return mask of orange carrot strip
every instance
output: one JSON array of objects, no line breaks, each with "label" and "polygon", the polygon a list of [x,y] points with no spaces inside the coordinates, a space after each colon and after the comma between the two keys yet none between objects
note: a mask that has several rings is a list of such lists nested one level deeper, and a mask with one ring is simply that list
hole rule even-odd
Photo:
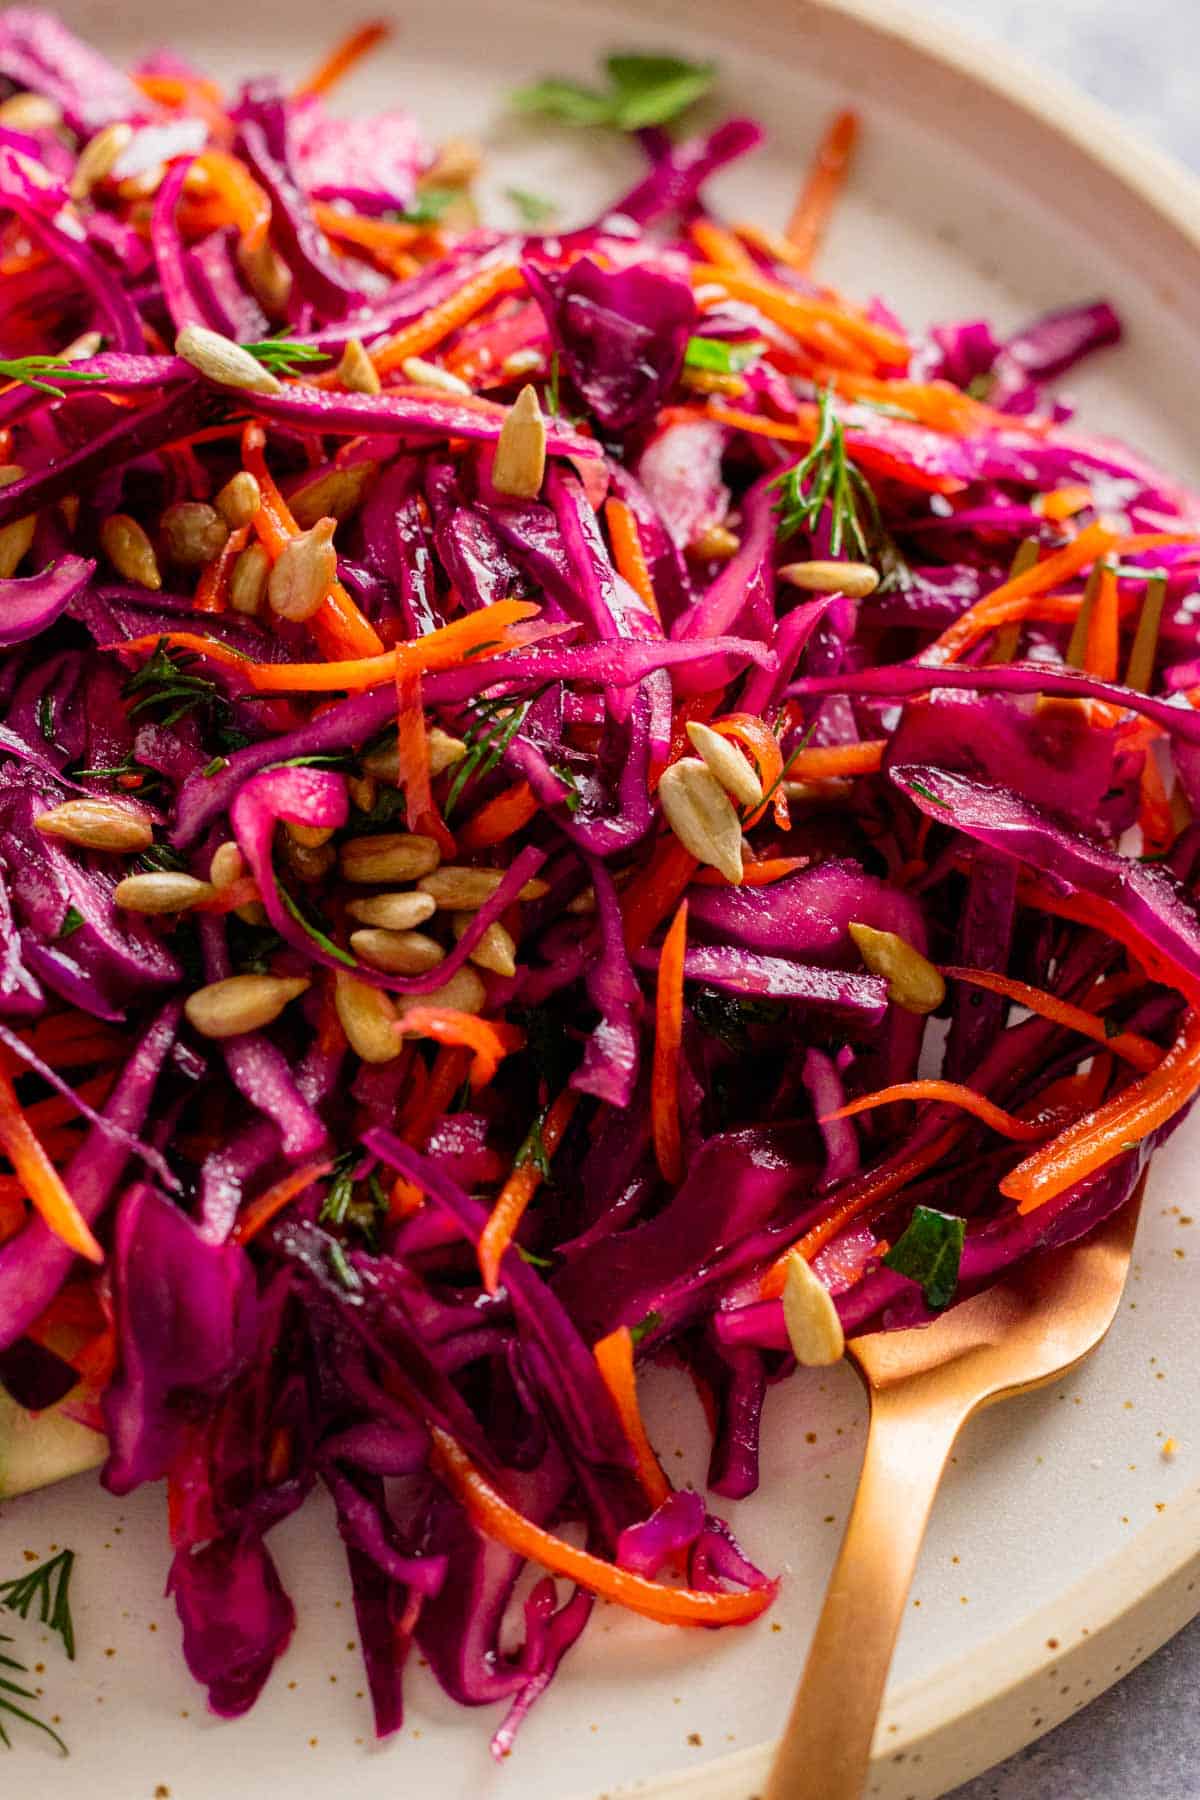
[{"label": "orange carrot strip", "polygon": [[1088,625],[1084,663],[1085,669],[1099,679],[1108,682],[1115,682],[1118,677],[1119,647],[1119,593],[1116,575],[1109,567],[1102,567]]},{"label": "orange carrot strip", "polygon": [[728,713],[712,720],[711,729],[719,735],[730,739],[748,749],[765,791],[770,790],[782,776],[783,760],[777,736],[760,716],[748,713]]},{"label": "orange carrot strip", "polygon": [[232,531],[216,557],[202,569],[193,598],[194,610],[204,612],[220,612],[226,609],[229,584],[234,562],[249,540],[250,530],[248,526]]},{"label": "orange carrot strip", "polygon": [[267,194],[238,159],[222,150],[210,148],[200,153],[193,165],[194,170],[205,177],[218,194],[230,221],[237,229],[249,248],[259,247],[267,236],[271,218],[271,203]]},{"label": "orange carrot strip", "polygon": [[233,1228],[232,1236],[234,1243],[245,1244],[261,1231],[272,1219],[314,1182],[329,1174],[333,1167],[332,1158],[312,1162],[284,1176],[243,1208]]},{"label": "orange carrot strip", "polygon": [[[24,1226],[28,1216],[25,1205],[23,1185],[18,1182],[15,1177],[0,1177],[0,1182],[6,1184],[0,1188],[0,1245],[17,1234]],[[10,1190],[7,1185],[11,1181],[19,1191]]]},{"label": "orange carrot strip", "polygon": [[[955,477],[931,473],[912,462],[877,445],[861,443],[851,428],[847,428],[846,440],[855,460],[865,469],[926,492],[948,494],[960,492],[965,483]],[[811,446],[816,436],[817,416],[815,407],[799,407],[796,422],[786,422],[711,402],[708,408],[692,416],[714,419],[736,430],[802,446]]]},{"label": "orange carrot strip", "polygon": [[653,932],[680,899],[698,866],[697,861],[671,833],[659,839],[648,863],[629,883],[620,898],[626,947],[631,953],[643,947]]},{"label": "orange carrot strip", "polygon": [[294,91],[293,98],[298,99],[325,94],[347,73],[379,44],[391,35],[392,27],[386,21],[372,21],[354,30],[340,41],[333,50]]},{"label": "orange carrot strip", "polygon": [[955,436],[966,436],[983,429],[1020,430],[1041,436],[1048,427],[1041,419],[1016,419],[989,407],[942,379],[921,382],[898,378],[881,378],[854,371],[815,364],[811,377],[820,386],[829,386],[846,398],[873,401],[901,408],[929,428]]},{"label": "orange carrot strip", "polygon": [[432,1037],[443,1045],[463,1047],[473,1052],[469,1078],[472,1089],[477,1090],[487,1085],[494,1078],[501,1059],[525,1045],[524,1031],[502,1021],[491,1021],[448,1007],[418,1004],[407,1009],[400,1020],[400,1029],[403,1035]]},{"label": "orange carrot strip", "polygon": [[1140,796],[1138,822],[1142,832],[1144,853],[1164,856],[1173,846],[1178,834],[1171,799],[1167,792],[1157,760],[1151,751],[1144,758],[1140,779]]},{"label": "orange carrot strip", "polygon": [[651,1095],[652,1128],[657,1163],[664,1178],[676,1186],[682,1178],[683,1166],[679,1105],[679,1082],[688,902],[683,899],[664,941],[657,980]]},{"label": "orange carrot strip", "polygon": [[46,1148],[32,1130],[21,1107],[9,1076],[0,1070],[0,1145],[46,1226],[74,1252],[97,1264],[103,1262],[103,1252],[50,1159]]},{"label": "orange carrot strip", "polygon": [[1094,505],[1091,489],[1084,484],[1069,484],[1060,488],[1043,493],[1035,504],[1035,508],[1044,518],[1056,522],[1061,522]]},{"label": "orange carrot strip", "polygon": [[[398,673],[421,673],[458,666],[474,654],[481,659],[517,646],[523,639],[511,630],[540,611],[533,602],[499,601],[391,650],[365,657],[314,664],[238,663],[250,685],[260,692],[362,691],[395,678]],[[188,634],[171,634],[172,640]]]},{"label": "orange carrot strip", "polygon": [[[789,857],[763,858],[757,861],[745,860],[743,866],[742,887],[760,887],[770,885],[807,866],[810,860],[807,856],[793,856]],[[695,884],[703,886],[721,886],[730,885],[724,875],[714,868],[699,868],[694,878]]]},{"label": "orange carrot strip", "polygon": [[926,1101],[957,1106],[971,1113],[983,1123],[1003,1136],[1020,1141],[1034,1140],[1045,1137],[1048,1127],[1044,1121],[1040,1124],[1019,1118],[963,1084],[935,1079],[927,1079],[894,1084],[851,1101],[818,1122],[823,1123],[854,1116],[881,1106],[903,1101],[921,1102]]},{"label": "orange carrot strip", "polygon": [[615,567],[661,625],[661,618],[635,517],[628,504],[613,496],[605,503],[605,519],[608,527]]},{"label": "orange carrot strip", "polygon": [[1030,1155],[1000,1182],[1000,1192],[1018,1201],[1018,1211],[1028,1213],[1098,1169],[1166,1123],[1200,1090],[1200,1014],[1188,1007],[1174,1043],[1157,1065],[1101,1106],[1070,1125],[1052,1141]]},{"label": "orange carrot strip", "polygon": [[1037,987],[1004,975],[985,970],[948,965],[942,968],[943,975],[1001,995],[1032,1012],[1085,1036],[1121,1057],[1143,1072],[1156,1065],[1162,1054],[1158,1046],[1138,1033],[1122,1032],[1110,1035],[1105,1024],[1096,1014]]},{"label": "orange carrot strip", "polygon": [[490,302],[504,294],[522,291],[525,277],[515,264],[500,263],[481,270],[445,300],[430,308],[370,354],[377,371],[382,375],[398,367],[409,357],[422,355],[483,310]]},{"label": "orange carrot strip", "polygon": [[801,340],[814,338],[814,327],[829,325],[886,366],[907,367],[911,350],[905,338],[827,300],[797,293],[759,272],[752,274],[711,264],[696,264],[691,272],[694,285],[721,284],[732,297],[753,305],[767,318]]},{"label": "orange carrot strip", "polygon": [[477,851],[507,841],[526,826],[539,810],[539,803],[527,781],[522,780],[505,789],[481,806],[458,832],[458,845],[462,850]]},{"label": "orange carrot strip", "polygon": [[1120,943],[1135,958],[1151,978],[1182,993],[1193,1007],[1200,1007],[1200,983],[1185,969],[1164,954],[1151,936],[1136,927],[1116,903],[1079,891],[1073,894],[1060,894],[1028,872],[1022,872],[1018,879],[1018,898],[1020,903],[1092,928]]},{"label": "orange carrot strip", "polygon": [[[469,1051],[460,1046],[439,1046],[432,1066],[413,1105],[406,1104],[399,1127],[399,1134],[414,1147],[423,1148],[434,1123],[444,1113],[467,1078],[471,1060]],[[424,1067],[418,1062],[413,1069]]]},{"label": "orange carrot strip", "polygon": [[1007,622],[1001,610],[1006,603],[1044,594],[1108,552],[1119,542],[1118,535],[1097,523],[1085,528],[1073,542],[1022,573],[1011,578],[967,609],[926,651],[925,660],[943,663],[955,660],[995,623]]},{"label": "orange carrot strip", "polygon": [[397,661],[395,682],[397,698],[397,739],[398,761],[406,802],[406,821],[410,831],[420,831],[420,821],[433,812],[429,749],[422,702],[420,674],[411,672]]},{"label": "orange carrot strip", "polygon": [[[513,1168],[493,1207],[479,1240],[478,1257],[484,1284],[489,1293],[495,1293],[499,1284],[500,1264],[515,1235],[526,1209],[544,1179],[536,1162],[532,1158]],[[565,1088],[549,1106],[541,1123],[541,1143],[547,1159],[552,1157],[567,1129],[581,1096],[574,1090]]]},{"label": "orange carrot strip", "polygon": [[787,237],[795,246],[805,267],[810,265],[827,227],[834,206],[844,184],[858,138],[859,120],[854,112],[847,109],[836,114],[819,144],[813,164],[790,217],[786,232]]},{"label": "orange carrot strip", "polygon": [[660,1586],[644,1577],[620,1569],[546,1531],[509,1504],[450,1435],[437,1426],[431,1426],[431,1467],[462,1506],[474,1528],[482,1535],[595,1594],[659,1622],[693,1626],[746,1623],[760,1615],[773,1600],[774,1586],[732,1593]]},{"label": "orange carrot strip", "polygon": [[734,234],[708,219],[697,219],[687,227],[690,238],[706,261],[721,268],[757,275],[760,271]]},{"label": "orange carrot strip", "polygon": [[802,781],[850,777],[878,772],[887,744],[887,740],[870,740],[833,746],[813,746],[801,749],[788,766],[788,779]]},{"label": "orange carrot strip", "polygon": [[663,1471],[646,1432],[637,1397],[633,1340],[628,1327],[621,1326],[594,1344],[593,1351],[602,1379],[612,1399],[623,1429],[633,1451],[642,1487],[652,1505],[658,1507],[671,1495],[672,1488]]},{"label": "orange carrot strip", "polygon": [[[801,254],[790,240],[781,233],[751,221],[738,221],[733,228],[738,238],[748,245],[758,250],[770,260],[795,270],[800,273],[807,273],[807,267]],[[710,261],[718,260],[710,257]]]}]

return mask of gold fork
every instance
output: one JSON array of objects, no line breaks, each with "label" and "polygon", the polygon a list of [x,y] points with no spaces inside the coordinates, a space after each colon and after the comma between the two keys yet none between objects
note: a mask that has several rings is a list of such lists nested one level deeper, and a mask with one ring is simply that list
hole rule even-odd
[{"label": "gold fork", "polygon": [[1032,1259],[1013,1275],[924,1328],[862,1336],[846,1344],[869,1392],[871,1420],[858,1489],[788,1722],[775,1755],[763,1800],[861,1800],[891,1658],[934,1497],[953,1443],[966,1420],[987,1404],[1042,1386],[1077,1366],[1104,1337],[1119,1307],[1131,1255],[1141,1199],[1141,1185],[1132,1200],[1092,1236],[1077,1244]]}]

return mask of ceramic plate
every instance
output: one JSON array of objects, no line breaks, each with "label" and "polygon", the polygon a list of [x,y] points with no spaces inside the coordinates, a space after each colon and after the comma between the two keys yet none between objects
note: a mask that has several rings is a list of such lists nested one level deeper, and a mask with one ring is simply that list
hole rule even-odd
[{"label": "ceramic plate", "polygon": [[[581,220],[631,177],[635,150],[600,136],[536,130],[504,115],[503,94],[519,80],[543,72],[587,74],[597,53],[612,46],[661,47],[720,59],[720,107],[754,112],[769,128],[768,147],[715,184],[720,204],[779,224],[827,111],[851,97],[867,118],[866,146],[823,267],[852,294],[881,291],[912,326],[979,311],[1008,326],[1039,310],[1103,292],[1126,317],[1128,342],[1075,384],[1084,415],[1197,479],[1194,421],[1200,409],[1200,204],[1185,176],[1122,138],[1102,113],[942,27],[863,2],[833,6],[809,0],[642,0],[636,8],[525,0],[407,0],[396,39],[345,87],[345,105],[405,101],[431,132],[480,135],[489,143],[491,216],[508,221],[502,188],[513,181],[555,195]],[[796,1377],[768,1400],[761,1493],[728,1512],[752,1556],[786,1577],[776,1609],[750,1631],[673,1633],[603,1610],[500,1769],[487,1756],[493,1717],[468,1715],[441,1697],[426,1669],[412,1667],[405,1731],[382,1749],[374,1746],[348,1589],[331,1513],[317,1500],[272,1539],[301,1620],[295,1640],[251,1717],[232,1725],[211,1719],[183,1667],[173,1609],[160,1593],[168,1557],[161,1492],[114,1502],[89,1475],[0,1506],[0,1576],[62,1544],[75,1547],[79,1661],[70,1667],[46,1632],[13,1623],[72,1755],[62,1767],[26,1733],[3,1766],[6,1791],[112,1800],[254,1800],[271,1791],[324,1800],[437,1794],[440,1800],[591,1800],[645,1787],[691,1800],[749,1800],[762,1782],[765,1743],[782,1720],[849,1503],[863,1439],[864,1405],[845,1367]],[[1200,1199],[1193,1182],[1199,1120],[1154,1165],[1127,1299],[1107,1345],[1063,1386],[989,1412],[966,1432],[938,1504],[896,1659],[869,1792],[893,1800],[925,1800],[998,1758],[1087,1700],[1200,1608],[1193,1561],[1199,1521]],[[231,0],[180,0],[158,13],[152,31],[224,75],[270,69],[299,74],[348,23],[317,0],[254,9]],[[701,1481],[699,1422],[691,1392],[665,1372],[647,1384],[651,1432],[673,1473]],[[67,3],[67,17],[117,55],[148,47],[143,26],[105,0]]]}]

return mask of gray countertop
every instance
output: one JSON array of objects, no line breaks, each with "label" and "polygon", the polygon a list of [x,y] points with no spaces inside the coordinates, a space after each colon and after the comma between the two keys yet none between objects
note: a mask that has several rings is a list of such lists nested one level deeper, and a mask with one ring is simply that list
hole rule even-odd
[{"label": "gray countertop", "polygon": [[[938,10],[982,33],[998,36],[1028,59],[1068,79],[1108,106],[1144,137],[1200,170],[1200,56],[1197,51],[1195,0],[1067,0],[938,0]],[[1199,1618],[1157,1654],[1080,1713],[1002,1765],[955,1791],[949,1800],[1200,1800],[1200,1622]]]}]

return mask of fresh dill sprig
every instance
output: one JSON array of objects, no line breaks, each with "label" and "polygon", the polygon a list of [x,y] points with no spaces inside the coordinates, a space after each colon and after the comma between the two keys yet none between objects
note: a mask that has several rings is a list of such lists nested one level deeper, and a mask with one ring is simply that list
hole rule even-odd
[{"label": "fresh dill sprig", "polygon": [[187,872],[187,862],[181,853],[173,847],[164,843],[154,843],[135,857],[133,865],[136,872]]},{"label": "fresh dill sprig", "polygon": [[76,1645],[69,1590],[75,1562],[75,1552],[64,1550],[26,1574],[0,1583],[0,1606],[27,1620],[36,1601],[39,1611],[39,1622],[46,1625],[61,1638],[69,1660],[74,1660]]},{"label": "fresh dill sprig", "polygon": [[0,360],[0,377],[23,384],[58,399],[65,398],[65,387],[57,384],[86,384],[103,380],[102,373],[78,368],[62,356],[45,354],[37,354],[15,359]]},{"label": "fresh dill sprig", "polygon": [[818,430],[814,441],[805,458],[781,474],[772,485],[780,491],[775,507],[779,517],[779,537],[786,538],[800,531],[815,534],[827,505],[829,509],[829,550],[835,558],[847,550],[867,561],[871,551],[863,521],[864,513],[872,530],[879,529],[878,509],[869,482],[847,454],[843,425],[834,412],[832,390],[825,389],[818,398]]},{"label": "fresh dill sprig", "polygon": [[168,728],[199,708],[210,710],[223,699],[216,683],[191,671],[199,658],[191,651],[172,652],[164,639],[160,639],[152,655],[123,685],[124,697],[135,699],[127,716],[132,719],[144,714],[159,714],[158,723]]},{"label": "fresh dill sprig", "polygon": [[284,375],[293,373],[297,367],[329,359],[328,353],[315,345],[291,340],[288,328],[267,339],[243,345],[245,349],[273,374]]},{"label": "fresh dill sprig", "polygon": [[530,1164],[544,1180],[550,1180],[551,1167],[543,1133],[545,1114],[543,1110],[535,1119],[514,1158],[514,1169]]},{"label": "fresh dill sprig", "polygon": [[319,1213],[319,1224],[339,1226],[345,1223],[354,1198],[354,1181],[352,1170],[356,1154],[350,1151],[338,1158],[331,1173],[329,1185]]},{"label": "fresh dill sprig", "polygon": [[537,694],[524,701],[514,702],[508,697],[498,700],[477,700],[473,706],[474,721],[464,736],[468,752],[459,764],[449,790],[444,811],[446,819],[450,816],[468,782],[475,777],[484,777],[494,769],[521,728]]},{"label": "fresh dill sprig", "polygon": [[18,1704],[18,1700],[37,1701],[39,1697],[35,1692],[12,1679],[12,1675],[25,1676],[29,1673],[24,1664],[5,1652],[3,1646],[12,1644],[12,1638],[0,1633],[0,1744],[11,1750],[13,1744],[6,1728],[6,1718],[18,1719],[49,1736],[65,1756],[68,1752],[65,1742],[52,1726]]}]

